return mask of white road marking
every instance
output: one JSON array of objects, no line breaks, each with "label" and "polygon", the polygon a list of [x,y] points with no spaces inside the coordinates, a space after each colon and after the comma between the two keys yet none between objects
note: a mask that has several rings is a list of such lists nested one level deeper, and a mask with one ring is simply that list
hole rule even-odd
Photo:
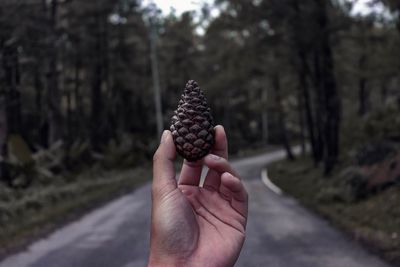
[{"label": "white road marking", "polygon": [[268,177],[268,173],[266,168],[264,168],[261,173],[261,179],[264,185],[272,191],[278,195],[282,195],[283,193],[283,191],[277,186],[273,183],[272,182]]}]

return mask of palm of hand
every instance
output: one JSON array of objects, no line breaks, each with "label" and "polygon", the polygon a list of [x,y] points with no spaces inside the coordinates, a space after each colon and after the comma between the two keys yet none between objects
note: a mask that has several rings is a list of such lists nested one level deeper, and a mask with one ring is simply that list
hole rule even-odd
[{"label": "palm of hand", "polygon": [[175,235],[175,241],[180,240],[169,246],[184,256],[187,266],[233,266],[236,258],[232,259],[231,254],[240,250],[244,241],[246,218],[232,207],[228,199],[219,192],[212,190],[196,186],[180,185],[178,191],[174,192],[174,196],[166,200],[165,207],[168,207],[165,212],[170,211],[168,220],[169,224],[168,228],[175,232],[166,231],[166,238],[170,237],[171,234]]}]

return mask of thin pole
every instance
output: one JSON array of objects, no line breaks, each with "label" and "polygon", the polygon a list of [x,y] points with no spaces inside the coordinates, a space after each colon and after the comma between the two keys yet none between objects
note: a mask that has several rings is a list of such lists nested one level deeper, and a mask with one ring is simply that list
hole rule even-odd
[{"label": "thin pole", "polygon": [[153,20],[154,19],[150,19],[150,23],[151,31],[150,35],[151,51],[151,62],[154,96],[155,108],[156,114],[157,132],[158,136],[161,136],[163,129],[163,119],[162,110],[161,95],[160,84],[159,73],[157,53],[157,31],[156,26]]}]

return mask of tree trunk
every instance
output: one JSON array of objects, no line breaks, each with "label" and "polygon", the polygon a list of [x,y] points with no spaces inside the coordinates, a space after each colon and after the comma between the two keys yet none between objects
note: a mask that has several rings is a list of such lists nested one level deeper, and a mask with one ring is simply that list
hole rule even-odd
[{"label": "tree trunk", "polygon": [[319,161],[318,151],[319,151],[318,145],[316,137],[315,124],[311,102],[311,99],[309,87],[307,80],[307,77],[311,78],[311,72],[310,68],[308,64],[307,55],[306,51],[305,46],[302,41],[302,37],[301,33],[303,29],[300,22],[302,21],[300,8],[297,0],[292,0],[292,6],[295,12],[294,20],[292,22],[292,29],[294,37],[294,46],[297,50],[298,63],[297,64],[297,70],[298,78],[304,105],[304,115],[307,127],[308,137],[309,138],[314,162],[315,166],[317,166]]},{"label": "tree trunk", "polygon": [[285,115],[282,104],[281,93],[281,89],[280,78],[278,73],[274,73],[271,77],[272,86],[274,90],[276,103],[277,107],[278,116],[278,120],[280,132],[281,142],[285,149],[287,158],[292,161],[295,160],[294,154],[293,154],[290,143],[285,123]]},{"label": "tree trunk", "polygon": [[[110,48],[109,39],[109,27],[108,23],[107,14],[102,14],[101,19],[102,30],[101,31],[101,41],[102,73],[102,83],[104,86],[105,95],[110,96],[112,93],[110,71],[110,61],[111,59],[109,53]],[[116,134],[118,129],[114,127],[114,123],[112,122],[113,114],[113,108],[111,103],[113,99],[110,97],[109,101],[104,101],[102,108],[103,108],[103,118],[110,118],[108,119],[103,119],[103,141],[108,142],[111,138],[116,138]],[[119,27],[122,27],[121,23]]]},{"label": "tree trunk", "polygon": [[46,127],[46,120],[47,120],[44,115],[43,102],[44,84],[43,84],[41,68],[42,64],[42,61],[38,61],[35,65],[33,70],[34,76],[35,103],[36,112],[37,116],[38,134],[37,139],[39,144],[43,147],[47,147],[48,145],[48,141],[47,134],[42,134],[43,132],[47,132]]},{"label": "tree trunk", "polygon": [[49,145],[61,139],[62,137],[62,125],[61,102],[61,97],[59,87],[58,70],[57,72],[58,64],[58,53],[56,45],[57,39],[57,26],[58,4],[58,0],[52,0],[50,4],[49,27],[48,58],[47,91],[47,100],[49,109],[48,112],[49,134]]},{"label": "tree trunk", "polygon": [[102,108],[102,97],[101,90],[102,80],[101,76],[102,74],[102,70],[101,63],[96,62],[93,68],[93,75],[91,89],[91,143],[92,149],[96,151],[99,150],[101,141],[101,136],[100,134],[102,126],[101,118]]},{"label": "tree trunk", "polygon": [[[268,144],[268,134],[269,136],[268,127],[268,113],[267,108],[263,108],[262,111],[261,124],[262,122],[262,139],[265,144]],[[262,106],[264,107],[268,106],[267,105],[268,94],[267,89],[262,89],[261,98]]]},{"label": "tree trunk", "polygon": [[5,94],[0,94],[0,180],[7,180],[9,179],[5,162],[5,159],[7,155],[7,142],[8,132],[7,119],[6,98]]},{"label": "tree trunk", "polygon": [[326,152],[324,154],[324,172],[326,175],[330,174],[338,160],[339,152],[339,132],[341,109],[339,96],[338,95],[336,81],[334,75],[334,63],[332,50],[330,40],[329,21],[327,11],[327,2],[324,0],[315,0],[317,5],[317,20],[320,30],[320,40],[319,44],[321,53],[321,75],[324,92],[324,99],[325,115],[323,128],[324,132],[324,139],[326,148]]},{"label": "tree trunk", "polygon": [[360,73],[359,84],[359,107],[358,112],[359,116],[363,116],[368,112],[369,106],[369,93],[367,89],[367,78],[365,74],[367,61],[367,57],[365,53],[363,53],[360,58],[359,61],[359,69]]},{"label": "tree trunk", "polygon": [[34,73],[34,83],[35,95],[35,99],[36,111],[38,115],[38,120],[40,125],[42,121],[42,113],[43,115],[42,108],[43,88],[43,84],[42,82],[40,68],[41,64],[39,61],[35,66],[33,71]]},{"label": "tree trunk", "polygon": [[95,34],[96,41],[95,41],[93,65],[91,87],[91,138],[91,146],[94,151],[99,151],[101,144],[102,140],[102,136],[101,132],[103,127],[101,119],[102,117],[102,91],[103,73],[102,50],[102,30],[101,19],[102,19],[100,14],[96,14],[96,22],[97,28]]},{"label": "tree trunk", "polygon": [[398,15],[397,19],[397,23],[396,24],[398,33],[400,34],[400,2],[398,3],[397,12],[397,17]]},{"label": "tree trunk", "polygon": [[154,89],[154,97],[156,117],[157,127],[157,136],[161,136],[164,125],[163,127],[163,115],[162,111],[161,92],[160,85],[159,68],[157,52],[157,30],[155,22],[151,22],[151,33],[150,39],[151,53],[150,58],[151,56],[151,61],[152,77]]},{"label": "tree trunk", "polygon": [[73,130],[73,134],[77,137],[81,137],[84,131],[82,131],[81,127],[83,126],[84,114],[84,112],[82,102],[82,97],[80,91],[81,82],[80,79],[80,75],[81,67],[82,67],[80,50],[81,48],[78,40],[76,47],[74,73],[74,86],[73,90],[75,106],[75,113],[73,127],[72,125]]},{"label": "tree trunk", "polygon": [[314,101],[315,105],[315,117],[316,121],[315,125],[316,129],[316,162],[318,163],[322,161],[324,156],[325,150],[325,136],[324,132],[325,112],[324,100],[325,98],[325,88],[323,82],[324,77],[321,69],[320,48],[316,47],[314,50],[313,58],[314,68],[313,79],[314,81],[315,97]]},{"label": "tree trunk", "polygon": [[3,55],[3,62],[4,78],[6,94],[6,110],[7,118],[8,132],[12,134],[19,134],[21,129],[21,106],[19,86],[20,81],[20,77],[19,60],[17,47],[14,43],[9,46],[4,48]]},{"label": "tree trunk", "polygon": [[300,133],[299,131],[300,138],[301,152],[302,156],[305,156],[306,154],[306,148],[305,135],[304,116],[304,103],[302,95],[302,91],[301,86],[298,86],[297,88],[297,92],[298,110],[298,114]]},{"label": "tree trunk", "polygon": [[21,128],[21,106],[19,86],[20,82],[20,77],[19,58],[17,44],[12,43],[2,47],[2,74],[3,80],[1,81],[4,88],[2,91],[0,87],[0,177],[4,180],[10,182],[11,177],[8,171],[7,165],[4,160],[7,158],[8,154],[7,148],[8,136],[11,134],[20,134]]},{"label": "tree trunk", "polygon": [[73,140],[74,133],[73,132],[72,113],[72,92],[71,92],[68,87],[66,94],[67,102],[67,108],[66,119],[67,125],[66,144],[66,148],[69,149],[72,144]]},{"label": "tree trunk", "polygon": [[381,104],[384,105],[385,105],[388,97],[388,84],[390,80],[385,78],[380,81],[380,88]]}]

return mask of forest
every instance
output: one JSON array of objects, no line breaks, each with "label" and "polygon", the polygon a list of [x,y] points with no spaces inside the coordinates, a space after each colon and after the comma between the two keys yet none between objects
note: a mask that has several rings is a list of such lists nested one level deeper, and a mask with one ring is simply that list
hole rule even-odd
[{"label": "forest", "polygon": [[[97,200],[106,201],[104,195],[127,190],[140,181],[150,178],[151,160],[162,130],[168,128],[187,80],[196,80],[205,92],[216,123],[224,126],[228,136],[230,153],[237,156],[254,153],[270,146],[284,147],[288,161],[303,163],[302,158],[308,158],[313,169],[320,171],[317,181],[334,181],[341,170],[353,165],[360,167],[348,180],[356,199],[365,196],[365,190],[400,183],[400,2],[396,0],[370,0],[368,14],[357,14],[352,11],[358,0],[217,0],[203,3],[200,10],[179,14],[174,10],[164,14],[154,3],[137,0],[0,0],[0,247],[8,245],[20,235],[27,235],[20,227],[31,228]],[[390,174],[378,175],[379,166],[374,169],[366,167],[388,159],[382,168],[390,169]],[[379,181],[366,180],[365,172],[374,174]],[[300,155],[293,151],[294,145],[301,148]],[[289,163],[284,163],[282,170],[290,169]],[[55,209],[46,214],[48,207]]]},{"label": "forest", "polygon": [[[205,90],[217,122],[223,124],[229,134],[231,150],[234,154],[245,147],[249,149],[270,143],[284,144],[289,158],[294,158],[291,148],[292,144],[310,145],[312,157],[316,166],[321,165],[328,175],[348,147],[374,140],[398,140],[400,93],[399,87],[400,49],[400,7],[398,1],[373,1],[370,6],[381,5],[386,12],[373,12],[365,16],[351,14],[353,1],[308,1],[286,0],[257,1],[217,0],[213,5],[205,4],[200,12],[186,12],[179,16],[174,12],[164,15],[153,5],[144,6],[137,0],[109,1],[44,0],[14,1],[2,0],[0,6],[1,19],[0,42],[0,121],[1,177],[13,184],[14,172],[35,160],[35,153],[56,148],[61,154],[57,166],[49,166],[58,171],[68,170],[103,159],[110,150],[125,147],[127,142],[134,153],[131,157],[131,164],[137,164],[150,157],[161,128],[168,128],[171,116],[187,79],[196,79]],[[217,16],[212,15],[214,9],[219,10]]]}]

